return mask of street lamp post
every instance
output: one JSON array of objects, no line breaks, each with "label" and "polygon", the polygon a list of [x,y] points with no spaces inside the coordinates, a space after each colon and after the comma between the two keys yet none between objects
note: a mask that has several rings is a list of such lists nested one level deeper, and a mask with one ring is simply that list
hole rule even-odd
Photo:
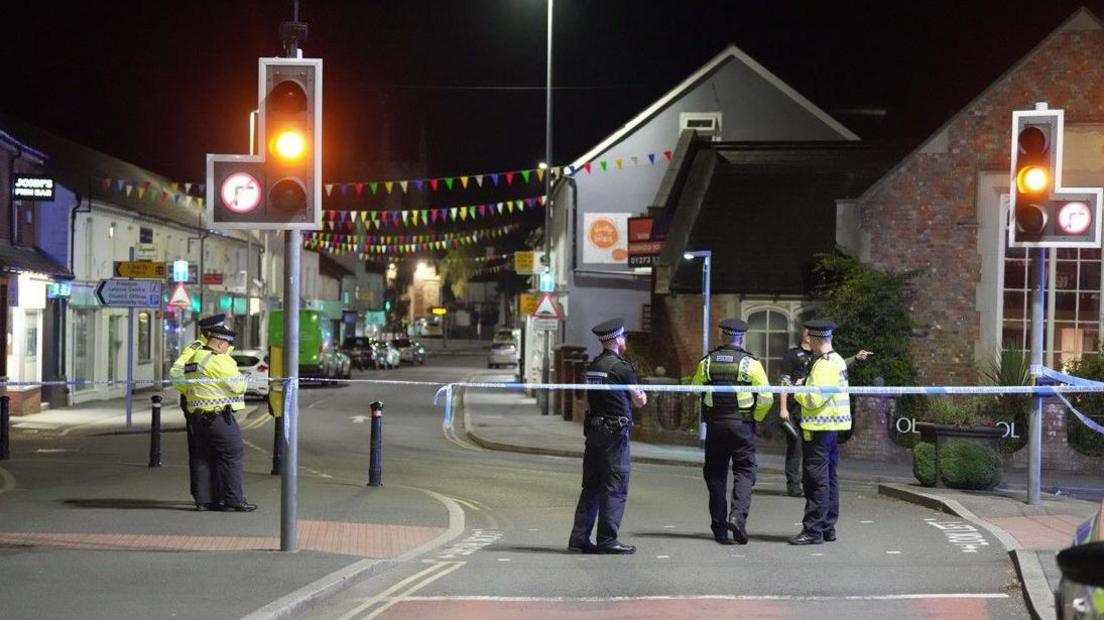
[{"label": "street lamp post", "polygon": [[[709,354],[711,288],[711,251],[705,250],[701,251],[684,252],[683,258],[688,261],[697,258],[703,258],[702,269],[703,315],[702,353],[703,357]],[[704,448],[706,436],[706,425],[703,418],[700,423],[699,438],[699,447]]]},{"label": "street lamp post", "polygon": [[[551,199],[552,173],[552,73],[553,47],[553,10],[554,0],[547,0],[547,50],[546,73],[546,145],[545,162],[547,166],[544,177],[545,185],[544,261],[551,263],[552,235],[552,203]],[[543,352],[542,375],[542,383],[548,384],[550,380],[551,351],[551,332],[545,330]],[[548,415],[550,411],[550,393],[546,390],[542,390],[543,398],[540,399],[542,415]]]}]

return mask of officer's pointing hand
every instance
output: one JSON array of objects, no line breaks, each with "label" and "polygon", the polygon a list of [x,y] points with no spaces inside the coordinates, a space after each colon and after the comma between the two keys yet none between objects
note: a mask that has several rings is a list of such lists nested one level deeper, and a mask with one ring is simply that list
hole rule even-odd
[{"label": "officer's pointing hand", "polygon": [[873,352],[866,350],[861,350],[854,356],[860,361],[865,361],[869,356],[873,355]]}]

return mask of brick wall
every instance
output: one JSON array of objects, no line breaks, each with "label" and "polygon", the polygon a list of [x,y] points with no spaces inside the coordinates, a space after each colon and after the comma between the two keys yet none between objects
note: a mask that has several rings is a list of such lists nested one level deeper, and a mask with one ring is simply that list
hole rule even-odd
[{"label": "brick wall", "polygon": [[41,412],[41,390],[36,388],[25,390],[8,390],[4,393],[10,397],[9,412],[11,416],[18,416]]},{"label": "brick wall", "polygon": [[874,265],[894,270],[921,270],[915,282],[914,318],[928,334],[914,340],[912,353],[920,372],[920,381],[930,384],[970,384],[977,381],[973,347],[979,336],[979,320],[975,297],[981,266],[977,245],[976,184],[978,172],[1009,169],[1011,110],[1033,108],[1036,101],[1047,101],[1051,108],[1065,108],[1066,123],[1104,123],[1104,65],[1098,60],[1104,56],[1104,31],[1058,32],[994,84],[950,122],[925,148],[909,157],[858,203],[863,230],[869,234],[869,258]]}]

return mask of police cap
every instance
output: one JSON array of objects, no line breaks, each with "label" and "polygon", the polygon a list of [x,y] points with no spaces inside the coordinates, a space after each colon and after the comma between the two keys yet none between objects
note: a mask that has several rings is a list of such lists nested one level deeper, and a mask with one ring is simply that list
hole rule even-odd
[{"label": "police cap", "polygon": [[719,327],[722,333],[728,336],[732,336],[741,335],[747,332],[749,328],[748,324],[743,320],[735,318],[728,318],[719,322]]},{"label": "police cap", "polygon": [[201,331],[208,331],[215,327],[220,327],[224,326],[226,319],[226,314],[218,314],[203,318],[198,321],[198,326]]},{"label": "police cap", "polygon": [[818,319],[805,322],[804,326],[808,331],[810,336],[822,338],[831,337],[833,331],[836,327],[835,322],[830,319]]},{"label": "police cap", "polygon": [[217,325],[207,330],[207,334],[208,338],[223,340],[229,343],[233,343],[236,337],[236,332],[222,325]]},{"label": "police cap", "polygon": [[600,341],[605,342],[624,335],[624,330],[623,319],[619,318],[615,318],[604,322],[592,328],[592,332],[597,336]]}]

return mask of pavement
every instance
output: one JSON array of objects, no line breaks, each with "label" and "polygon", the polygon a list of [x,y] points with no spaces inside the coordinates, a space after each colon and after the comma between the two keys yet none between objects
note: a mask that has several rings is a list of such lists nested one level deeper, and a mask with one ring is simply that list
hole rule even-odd
[{"label": "pavement", "polygon": [[[1043,473],[1045,491],[1040,505],[1025,504],[1026,472],[1006,472],[1002,486],[990,492],[963,491],[952,489],[922,487],[913,477],[910,465],[848,459],[839,463],[840,480],[875,484],[880,495],[932,508],[956,516],[970,524],[948,533],[949,540],[970,544],[990,544],[984,535],[976,533],[978,527],[992,535],[1008,552],[1022,582],[1028,608],[1036,618],[1055,618],[1053,593],[1061,576],[1055,561],[1055,553],[1071,544],[1076,527],[1104,508],[1104,481],[1097,477]],[[460,417],[469,440],[487,449],[579,458],[583,452],[581,425],[553,415],[541,416],[536,400],[518,392],[472,390],[461,394]],[[633,462],[701,467],[704,453],[696,447],[664,445],[633,441],[631,446]],[[779,474],[784,471],[784,454],[757,453],[760,472]],[[492,380],[510,380],[506,375]],[[1073,489],[1078,498],[1067,494]]]}]

